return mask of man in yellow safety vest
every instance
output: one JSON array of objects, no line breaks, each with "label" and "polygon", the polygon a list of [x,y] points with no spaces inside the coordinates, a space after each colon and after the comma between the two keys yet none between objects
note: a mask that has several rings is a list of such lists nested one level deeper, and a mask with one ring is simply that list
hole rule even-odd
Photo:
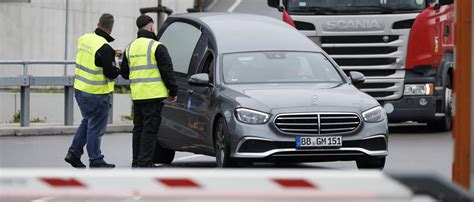
[{"label": "man in yellow safety vest", "polygon": [[80,109],[83,118],[80,125],[75,134],[71,145],[64,160],[76,168],[83,168],[87,167],[80,160],[85,145],[87,144],[87,151],[90,163],[89,167],[93,168],[98,167],[112,168],[116,165],[106,163],[100,149],[101,139],[106,130],[107,123],[111,99],[111,94],[114,89],[114,84],[113,80],[120,74],[120,69],[115,66],[115,50],[108,44],[115,39],[110,36],[114,22],[114,17],[110,14],[106,13],[100,16],[97,28],[93,33],[85,34],[78,39],[74,84],[75,92],[75,97]]},{"label": "man in yellow safety vest", "polygon": [[161,112],[163,105],[163,100],[169,97],[169,99],[172,103],[176,101],[177,87],[173,72],[173,67],[171,58],[165,46],[158,41],[153,29],[154,25],[152,18],[146,15],[142,15],[137,18],[137,25],[139,29],[137,39],[130,43],[124,52],[124,56],[121,67],[121,74],[125,79],[129,79],[134,110],[134,122],[132,146],[133,152],[132,167],[152,167],[155,154],[155,150],[158,138],[158,132],[161,121]]}]

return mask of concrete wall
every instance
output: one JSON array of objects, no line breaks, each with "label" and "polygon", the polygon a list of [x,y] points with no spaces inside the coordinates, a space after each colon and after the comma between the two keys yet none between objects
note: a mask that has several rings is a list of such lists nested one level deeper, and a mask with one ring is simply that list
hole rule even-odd
[{"label": "concrete wall", "polygon": [[[30,119],[38,118],[45,119],[47,123],[64,123],[64,94],[58,93],[32,93],[30,100]],[[20,93],[0,93],[0,123],[8,123],[12,121],[14,114],[20,111]],[[121,116],[130,115],[132,106],[131,97],[129,94],[114,94],[113,118],[114,122],[121,122]],[[74,99],[74,123],[79,123],[82,118],[76,101]]]},{"label": "concrete wall", "polygon": [[[65,50],[65,16],[66,0],[31,0],[31,3],[0,3],[0,60],[64,60]],[[112,35],[116,40],[111,45],[116,49],[123,49],[130,41],[136,37],[137,29],[135,23],[135,19],[140,15],[139,8],[157,6],[157,0],[69,0],[69,34],[68,59],[75,60],[76,40],[83,34],[94,30],[101,14],[107,12],[113,14],[115,18],[115,23]],[[29,68],[30,75],[40,76],[55,76],[64,74],[63,66],[46,66],[36,65]],[[163,4],[171,8],[177,13],[185,12],[187,8],[192,7],[194,0],[163,0]],[[0,68],[0,76],[12,76],[22,74],[20,66],[16,65],[2,65]],[[72,66],[68,68],[69,75],[73,72]],[[150,14],[155,20],[157,15]]]}]

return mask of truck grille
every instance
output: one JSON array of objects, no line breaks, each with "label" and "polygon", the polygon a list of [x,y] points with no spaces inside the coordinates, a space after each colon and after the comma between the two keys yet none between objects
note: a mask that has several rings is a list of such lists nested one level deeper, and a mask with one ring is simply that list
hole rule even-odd
[{"label": "truck grille", "polygon": [[333,59],[341,66],[360,66],[379,65],[390,65],[396,62],[396,58],[369,58],[359,59],[347,58],[335,59],[337,58]]},{"label": "truck grille", "polygon": [[342,55],[355,54],[359,55],[376,54],[387,54],[392,53],[397,51],[399,49],[396,47],[346,47],[335,48],[327,47],[323,49],[325,50],[325,52],[331,55]]},{"label": "truck grille", "polygon": [[304,114],[289,114],[279,115],[275,118],[274,122],[276,127],[281,131],[288,134],[305,135],[335,134],[336,133],[347,133],[354,132],[359,126],[361,121],[358,115],[351,113],[306,113]]},{"label": "truck grille", "polygon": [[399,99],[403,93],[403,81],[405,74],[403,69],[404,57],[403,52],[405,52],[404,48],[406,36],[402,35],[374,35],[352,36],[321,36],[321,46],[348,75],[348,71],[361,71],[366,77],[366,85],[359,87],[361,91],[365,92],[370,95],[379,100],[388,100]]},{"label": "truck grille", "polygon": [[[395,41],[399,39],[399,35],[365,35],[363,36],[324,36],[321,38],[321,42],[324,43],[384,43],[391,42]],[[387,36],[389,40],[385,41],[384,39],[385,36]]]}]

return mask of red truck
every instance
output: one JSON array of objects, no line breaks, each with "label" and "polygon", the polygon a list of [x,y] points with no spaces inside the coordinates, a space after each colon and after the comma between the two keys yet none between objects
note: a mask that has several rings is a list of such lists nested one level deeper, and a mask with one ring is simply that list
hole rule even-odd
[{"label": "red truck", "polygon": [[366,75],[366,82],[359,86],[359,89],[376,98],[387,111],[390,122],[395,123],[413,121],[425,123],[440,131],[451,130],[453,109],[453,90],[454,11],[453,0],[303,0],[267,0],[268,5],[289,14],[295,27],[324,49],[342,68],[347,73],[351,71],[358,71]]}]

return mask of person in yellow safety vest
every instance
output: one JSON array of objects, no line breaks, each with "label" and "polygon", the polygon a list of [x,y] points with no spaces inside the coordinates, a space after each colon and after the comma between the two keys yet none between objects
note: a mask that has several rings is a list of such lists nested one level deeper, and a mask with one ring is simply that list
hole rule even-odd
[{"label": "person in yellow safety vest", "polygon": [[157,41],[157,37],[154,32],[154,25],[152,18],[146,15],[142,15],[137,18],[138,37],[127,46],[123,54],[124,55],[121,66],[121,74],[123,78],[130,80],[130,84],[134,113],[134,122],[132,145],[132,167],[153,167],[153,161],[158,139],[158,132],[161,121],[161,114],[164,99],[168,98],[172,104],[176,101],[178,88],[174,77],[172,61],[167,49],[164,45]]},{"label": "person in yellow safety vest", "polygon": [[75,97],[80,109],[83,118],[80,125],[75,134],[71,145],[64,160],[76,168],[85,168],[86,166],[82,163],[80,158],[83,153],[83,148],[87,143],[87,151],[90,163],[89,167],[93,168],[98,167],[112,168],[116,165],[106,163],[100,149],[101,137],[105,134],[110,107],[111,95],[114,89],[114,84],[113,80],[120,74],[120,69],[115,66],[115,50],[108,44],[115,39],[110,36],[114,22],[114,17],[110,14],[106,13],[101,15],[96,29],[93,33],[85,34],[78,39],[75,72],[74,86],[75,90]]}]

